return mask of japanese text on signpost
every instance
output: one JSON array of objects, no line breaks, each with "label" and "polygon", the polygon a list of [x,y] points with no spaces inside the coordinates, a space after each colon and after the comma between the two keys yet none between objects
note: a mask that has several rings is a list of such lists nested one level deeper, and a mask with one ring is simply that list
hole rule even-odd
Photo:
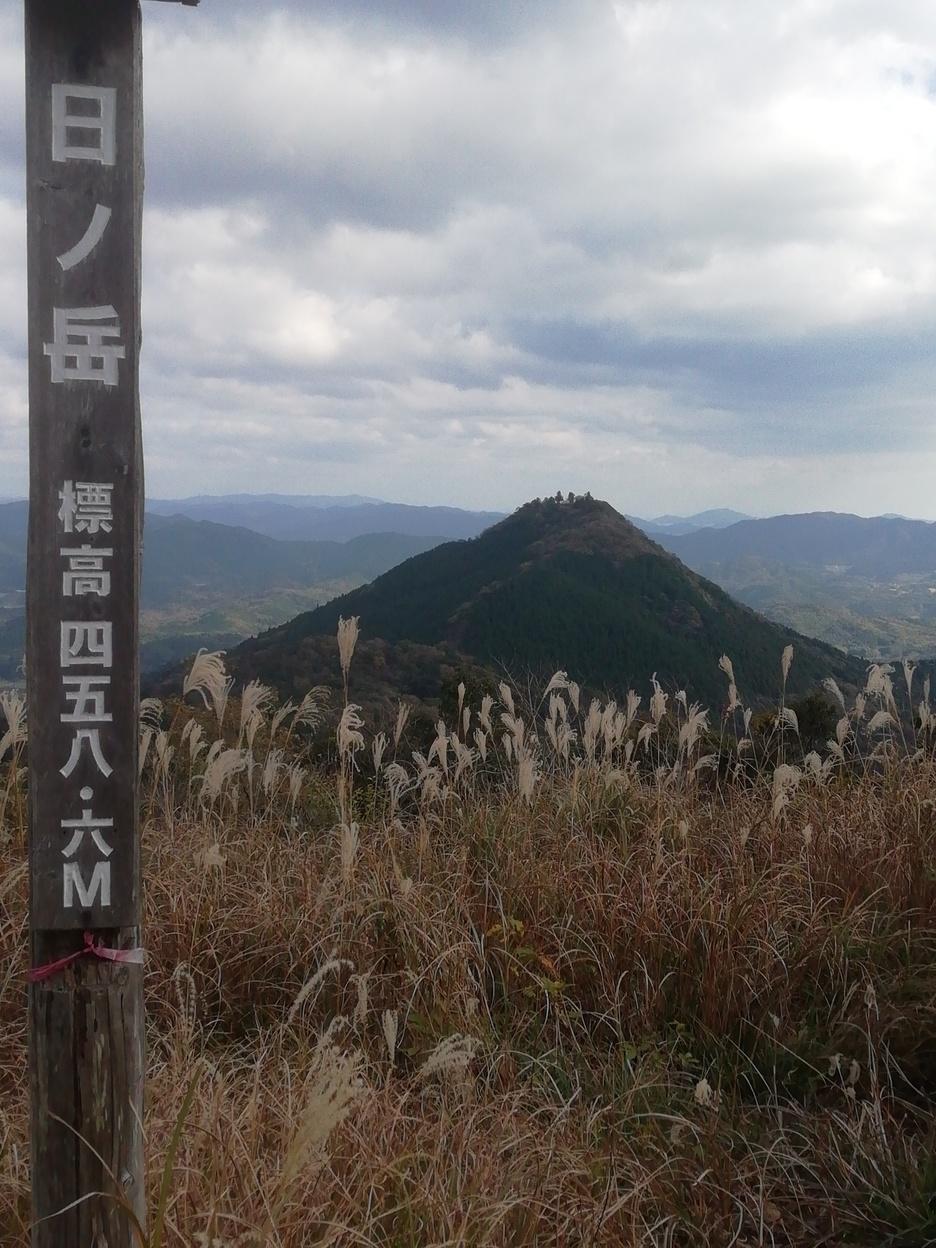
[{"label": "japanese text on signpost", "polygon": [[137,922],[136,765],[136,619],[141,478],[137,395],[139,198],[136,182],[138,118],[124,85],[92,71],[74,75],[66,61],[47,86],[40,127],[31,131],[31,160],[41,166],[41,178],[30,186],[31,412],[30,672],[31,766],[42,770],[33,785],[33,922],[44,929],[130,926]]}]

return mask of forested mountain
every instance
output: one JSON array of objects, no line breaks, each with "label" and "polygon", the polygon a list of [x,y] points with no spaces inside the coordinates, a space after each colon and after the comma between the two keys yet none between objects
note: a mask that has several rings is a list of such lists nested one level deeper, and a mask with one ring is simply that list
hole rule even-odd
[{"label": "forested mountain", "polygon": [[830,674],[845,685],[862,679],[864,666],[831,647],[770,623],[691,571],[605,503],[585,497],[572,501],[536,500],[473,540],[447,543],[403,563],[373,582],[238,647],[230,658],[241,677],[257,676],[290,692],[302,684],[328,676],[319,663],[317,638],[333,636],[340,616],[359,615],[364,638],[442,647],[476,661],[541,678],[562,667],[589,688],[621,694],[630,686],[646,688],[651,673],[713,706],[723,701],[726,685],[717,663],[722,653],[731,656],[742,692],[750,701],[776,699],[780,683],[780,653],[790,641],[797,648],[789,689],[802,694]]}]

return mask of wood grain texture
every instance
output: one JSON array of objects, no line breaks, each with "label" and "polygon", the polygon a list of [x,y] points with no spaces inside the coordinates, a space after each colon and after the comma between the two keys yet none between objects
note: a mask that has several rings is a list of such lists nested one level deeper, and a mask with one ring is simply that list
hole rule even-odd
[{"label": "wood grain texture", "polygon": [[[54,980],[32,986],[30,1015],[33,1073],[32,1131],[33,1201],[32,1248],[140,1248],[126,1205],[130,1207],[141,1225],[145,1225],[144,1148],[142,1125],[144,1066],[143,967],[107,964],[83,960]],[[64,946],[69,937],[60,933],[57,940]]]},{"label": "wood grain texture", "polygon": [[[138,606],[143,485],[138,384],[142,191],[141,17],[139,0],[26,0],[30,435],[30,508],[27,645],[29,716],[31,916],[31,964],[40,966],[82,948],[82,931],[93,928],[107,946],[128,948],[141,944],[137,780],[138,738]],[[85,959],[30,990],[31,1136],[34,1248],[130,1248],[139,1244],[127,1205],[143,1223],[145,1206],[142,1122],[144,1065],[143,968]],[[61,776],[73,730],[59,721],[63,710],[60,629],[62,619],[113,622],[112,686],[107,707],[114,720],[101,730],[101,743],[113,774],[103,778],[86,753],[69,779]],[[84,534],[62,541],[58,493],[64,481],[113,482],[113,533],[87,540],[112,549],[110,596],[63,597],[61,547],[83,545]],[[89,308],[107,304],[118,310],[124,353],[117,386],[74,380],[54,385],[45,345],[54,340],[53,308]],[[117,94],[116,164],[52,160],[52,83],[115,87]],[[63,908],[63,819],[79,816],[86,805],[114,819],[113,906]],[[99,203],[113,210],[106,233],[89,258],[67,270],[57,260],[81,239]],[[82,801],[81,788],[94,788],[93,802]]]},{"label": "wood grain texture", "polygon": [[[139,0],[27,0],[27,222],[29,290],[30,501],[27,579],[27,677],[29,701],[31,924],[41,930],[129,927],[138,924],[138,619],[143,478],[138,381],[143,183],[140,18]],[[116,362],[118,384],[69,378],[55,382],[47,349],[56,338],[54,309],[96,309],[105,306],[116,310],[123,358]],[[111,168],[91,160],[53,160],[52,84],[116,89],[116,161]],[[113,819],[110,905],[63,907],[63,820],[80,817],[84,808]],[[72,775],[60,774],[70,756],[76,728],[59,720],[67,709],[62,678],[66,676],[111,676],[106,702],[112,721],[99,727],[101,750],[113,773],[105,778],[86,747]],[[64,483],[112,484],[112,531],[65,533],[59,514]],[[63,671],[60,658],[62,620],[112,626],[112,667],[79,666]],[[110,593],[65,596],[61,550],[87,545],[109,551]],[[100,204],[113,213],[103,238],[85,262],[64,271],[57,258],[77,245]],[[86,881],[101,855],[87,835],[76,859]],[[83,787],[94,792],[91,801],[79,798]]]}]

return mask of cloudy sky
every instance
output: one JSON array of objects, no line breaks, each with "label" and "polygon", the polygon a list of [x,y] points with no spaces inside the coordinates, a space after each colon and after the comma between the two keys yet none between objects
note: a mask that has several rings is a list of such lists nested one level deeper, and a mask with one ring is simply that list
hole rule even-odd
[{"label": "cloudy sky", "polygon": [[[201,9],[146,2],[147,181],[144,400],[149,492],[155,496],[242,491],[362,493],[411,502],[506,508],[558,488],[591,492],[639,515],[730,505],[756,514],[813,509],[936,515],[936,5],[918,0],[425,0],[202,0]],[[26,475],[23,57],[20,5],[7,3],[0,18],[0,495],[24,492]]]}]

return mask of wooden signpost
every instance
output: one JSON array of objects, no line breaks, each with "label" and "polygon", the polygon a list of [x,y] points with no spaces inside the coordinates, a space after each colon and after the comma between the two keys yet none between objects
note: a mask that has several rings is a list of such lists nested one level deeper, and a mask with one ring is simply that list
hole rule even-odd
[{"label": "wooden signpost", "polygon": [[34,1248],[131,1248],[145,1220],[142,1116],[144,1065],[138,781],[138,610],[143,484],[138,381],[143,177],[140,0],[26,0],[30,461],[30,511],[27,589],[27,686],[29,707],[32,1163]]}]

